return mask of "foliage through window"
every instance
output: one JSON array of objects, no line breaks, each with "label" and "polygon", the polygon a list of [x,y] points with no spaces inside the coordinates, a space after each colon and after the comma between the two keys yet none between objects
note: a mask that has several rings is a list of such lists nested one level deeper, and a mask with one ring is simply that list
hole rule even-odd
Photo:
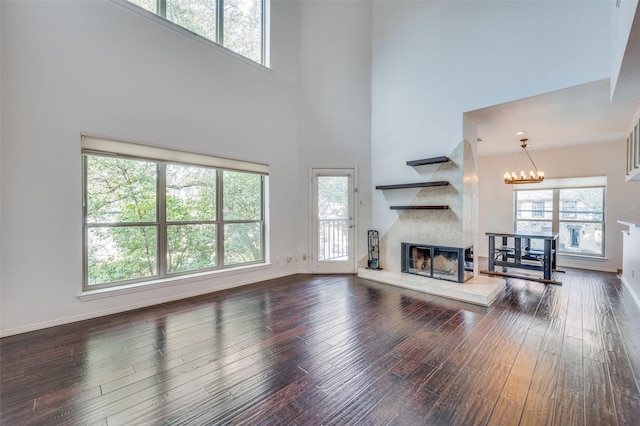
[{"label": "foliage through window", "polygon": [[85,153],[83,157],[84,185],[84,243],[85,289],[162,278],[197,271],[264,262],[264,203],[265,177],[260,173],[224,170],[200,165],[182,164],[138,158]]},{"label": "foliage through window", "polygon": [[349,213],[349,176],[318,176],[317,190],[318,228],[318,260],[322,261],[346,259],[348,255]]},{"label": "foliage through window", "polygon": [[203,37],[208,39],[260,64],[266,65],[266,42],[265,29],[267,0],[127,0],[136,5]]},{"label": "foliage through window", "polygon": [[[516,233],[559,232],[558,247],[558,253],[597,256],[604,256],[604,245],[605,187],[586,187],[582,188],[569,188],[530,190],[515,190],[515,211]],[[539,249],[543,247],[531,247]]]}]

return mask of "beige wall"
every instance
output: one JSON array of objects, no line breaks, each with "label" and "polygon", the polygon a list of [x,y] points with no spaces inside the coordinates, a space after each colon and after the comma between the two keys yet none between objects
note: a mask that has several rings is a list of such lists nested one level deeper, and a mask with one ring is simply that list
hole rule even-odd
[{"label": "beige wall", "polygon": [[[605,230],[605,260],[595,260],[564,256],[560,256],[558,261],[561,266],[566,266],[614,272],[622,266],[622,231],[625,227],[617,223],[617,220],[640,221],[640,182],[625,182],[625,169],[626,141],[612,143],[583,145],[553,150],[530,151],[538,167],[545,172],[546,178],[559,178],[607,175]],[[486,232],[504,230],[513,227],[513,186],[504,184],[502,178],[505,172],[514,166],[518,154],[479,157],[479,227],[477,251],[480,256],[487,256],[488,246]]]}]

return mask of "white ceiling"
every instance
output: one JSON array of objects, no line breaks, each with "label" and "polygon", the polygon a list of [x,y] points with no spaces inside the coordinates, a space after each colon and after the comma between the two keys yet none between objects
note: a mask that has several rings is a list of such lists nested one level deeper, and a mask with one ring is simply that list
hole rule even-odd
[{"label": "white ceiling", "polygon": [[[640,98],[611,103],[609,78],[590,83],[469,112],[466,114],[478,124],[478,156],[484,156],[515,152],[520,150],[520,139],[525,138],[529,139],[530,151],[578,145],[626,140],[628,128],[636,113],[640,108]],[[524,136],[514,135],[518,131],[525,131]]]}]

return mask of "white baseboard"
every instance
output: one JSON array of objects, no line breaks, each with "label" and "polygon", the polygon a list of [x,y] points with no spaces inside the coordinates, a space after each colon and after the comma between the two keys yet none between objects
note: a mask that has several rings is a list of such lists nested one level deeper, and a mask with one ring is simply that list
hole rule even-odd
[{"label": "white baseboard", "polygon": [[601,267],[585,265],[581,264],[582,265],[576,265],[566,264],[558,260],[557,264],[559,268],[565,267],[567,268],[587,270],[591,271],[604,272],[617,273],[617,269]]},{"label": "white baseboard", "polygon": [[53,320],[36,323],[4,330],[0,330],[0,338],[67,324],[76,322],[134,310],[202,295],[239,287],[265,281],[292,275],[309,273],[305,270],[285,271],[263,277],[256,281],[256,279],[247,279],[232,283],[222,284],[214,287],[187,293],[182,293],[166,297],[149,300],[143,302],[101,310],[99,311],[59,318]]},{"label": "white baseboard", "polygon": [[640,308],[640,299],[639,295],[637,295],[630,285],[625,279],[622,275],[621,277],[621,280],[627,289],[631,294],[637,306]]}]

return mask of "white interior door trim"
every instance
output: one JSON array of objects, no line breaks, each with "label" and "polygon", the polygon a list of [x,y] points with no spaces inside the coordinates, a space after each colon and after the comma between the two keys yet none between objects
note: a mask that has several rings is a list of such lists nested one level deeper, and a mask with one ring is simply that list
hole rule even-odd
[{"label": "white interior door trim", "polygon": [[[319,274],[322,273],[357,273],[357,245],[358,211],[357,194],[358,182],[357,167],[353,166],[336,166],[320,167],[312,166],[309,170],[309,202],[310,220],[309,225],[310,259],[311,263],[310,268],[311,273]],[[348,176],[350,180],[349,191],[350,226],[348,241],[348,262],[340,261],[335,262],[329,261],[325,261],[319,262],[318,257],[319,252],[317,215],[318,217],[317,205],[317,176]]]}]

